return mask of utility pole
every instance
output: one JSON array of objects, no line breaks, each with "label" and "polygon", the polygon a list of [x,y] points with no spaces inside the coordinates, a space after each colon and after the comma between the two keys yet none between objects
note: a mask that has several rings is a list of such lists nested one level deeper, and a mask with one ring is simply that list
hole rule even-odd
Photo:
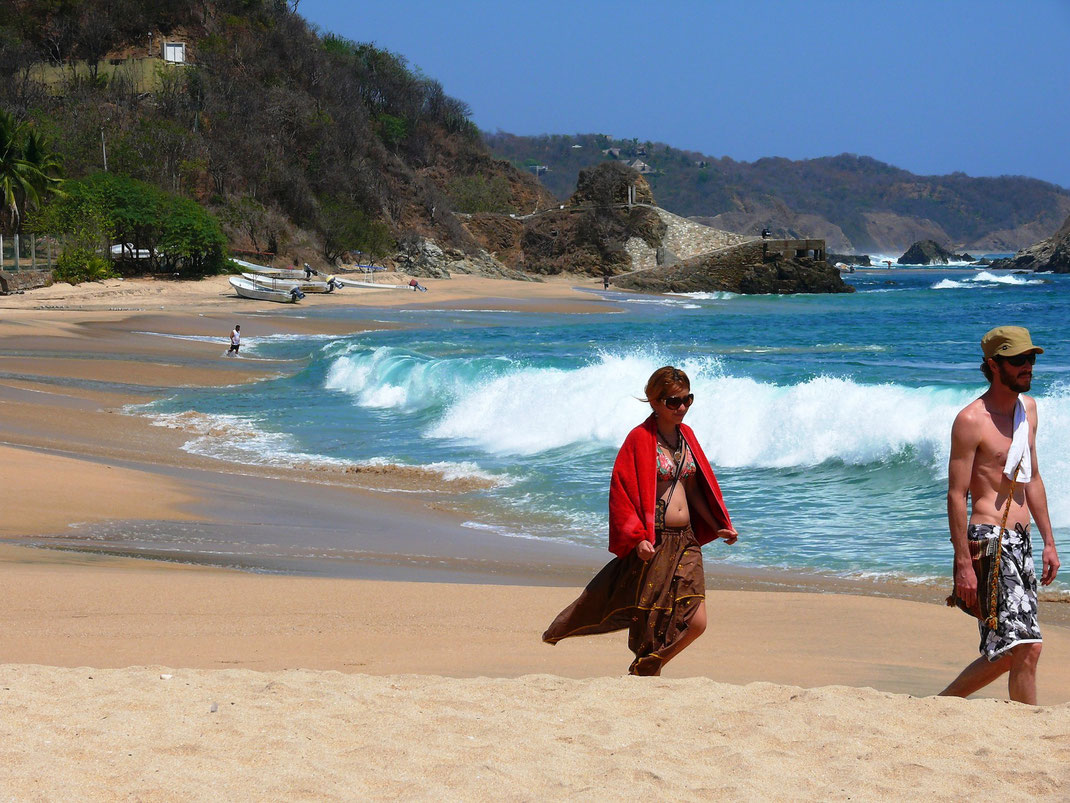
[{"label": "utility pole", "polygon": [[104,128],[105,127],[101,126],[101,137],[103,160],[103,169],[105,173],[108,170],[107,163],[106,147],[104,133]]}]

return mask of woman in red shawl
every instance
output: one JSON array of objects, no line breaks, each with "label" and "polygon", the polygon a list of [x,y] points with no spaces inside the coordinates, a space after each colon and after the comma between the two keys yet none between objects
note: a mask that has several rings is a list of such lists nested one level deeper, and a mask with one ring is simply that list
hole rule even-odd
[{"label": "woman in red shawl", "polygon": [[618,453],[613,469],[609,501],[610,522],[609,549],[618,557],[604,567],[574,603],[561,612],[542,637],[551,645],[567,637],[629,629],[629,647],[636,656],[628,671],[636,675],[659,675],[663,666],[705,631],[707,620],[701,546],[720,537],[732,545],[738,536],[731,523],[714,474],[691,429],[681,422],[695,399],[685,372],[667,365],[654,372],[644,390],[653,415],[630,432]]}]

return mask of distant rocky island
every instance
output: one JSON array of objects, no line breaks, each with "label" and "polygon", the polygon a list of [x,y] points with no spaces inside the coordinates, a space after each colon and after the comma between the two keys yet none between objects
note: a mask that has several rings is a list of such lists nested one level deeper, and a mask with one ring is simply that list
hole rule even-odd
[{"label": "distant rocky island", "polygon": [[952,262],[974,262],[975,258],[966,253],[956,254],[942,247],[935,240],[924,240],[915,243],[897,260],[900,265],[946,265]]},{"label": "distant rocky island", "polygon": [[[1017,252],[1014,257],[994,260],[977,260],[968,253],[956,254],[946,249],[932,239],[916,242],[897,260],[899,265],[945,265],[953,261],[985,266],[994,269],[1039,272],[1070,273],[1070,216],[1053,235]],[[830,255],[830,259],[855,264],[848,262],[844,255]]]}]

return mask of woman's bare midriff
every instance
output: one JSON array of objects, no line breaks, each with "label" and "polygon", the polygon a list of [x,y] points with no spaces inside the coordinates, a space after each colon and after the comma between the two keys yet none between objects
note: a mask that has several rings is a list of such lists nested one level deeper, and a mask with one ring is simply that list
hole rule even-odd
[{"label": "woman's bare midriff", "polygon": [[[665,516],[665,527],[680,528],[690,525],[690,516],[686,493],[683,482],[678,482],[671,497],[668,498]],[[659,499],[664,498],[667,491],[672,484],[671,480],[657,483],[657,493]]]}]

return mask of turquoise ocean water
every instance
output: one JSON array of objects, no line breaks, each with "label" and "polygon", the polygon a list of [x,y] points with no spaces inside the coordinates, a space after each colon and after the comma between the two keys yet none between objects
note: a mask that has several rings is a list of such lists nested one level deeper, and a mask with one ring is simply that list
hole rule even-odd
[{"label": "turquoise ocean water", "polygon": [[855,295],[762,297],[704,294],[662,297],[592,294],[616,301],[604,314],[565,315],[471,309],[445,311],[304,309],[301,314],[398,322],[403,328],[339,337],[252,337],[245,342],[244,357],[305,360],[297,374],[248,386],[183,392],[135,411],[190,432],[190,451],[248,463],[418,466],[434,477],[474,480],[476,487],[442,495],[441,504],[461,511],[469,525],[510,537],[570,541],[605,548],[608,480],[613,459],[622,439],[650,410],[637,399],[651,371],[670,362],[688,371],[696,399],[688,417],[717,472],[741,540],[732,550],[717,549],[717,559],[745,566],[912,580],[947,576],[951,556],[944,509],[949,430],[956,411],[983,391],[978,339],[992,325],[1026,324],[1047,351],[1037,362],[1032,393],[1039,406],[1038,449],[1057,539],[1070,525],[1070,276],[1020,275],[961,269],[892,270],[852,274]]}]

